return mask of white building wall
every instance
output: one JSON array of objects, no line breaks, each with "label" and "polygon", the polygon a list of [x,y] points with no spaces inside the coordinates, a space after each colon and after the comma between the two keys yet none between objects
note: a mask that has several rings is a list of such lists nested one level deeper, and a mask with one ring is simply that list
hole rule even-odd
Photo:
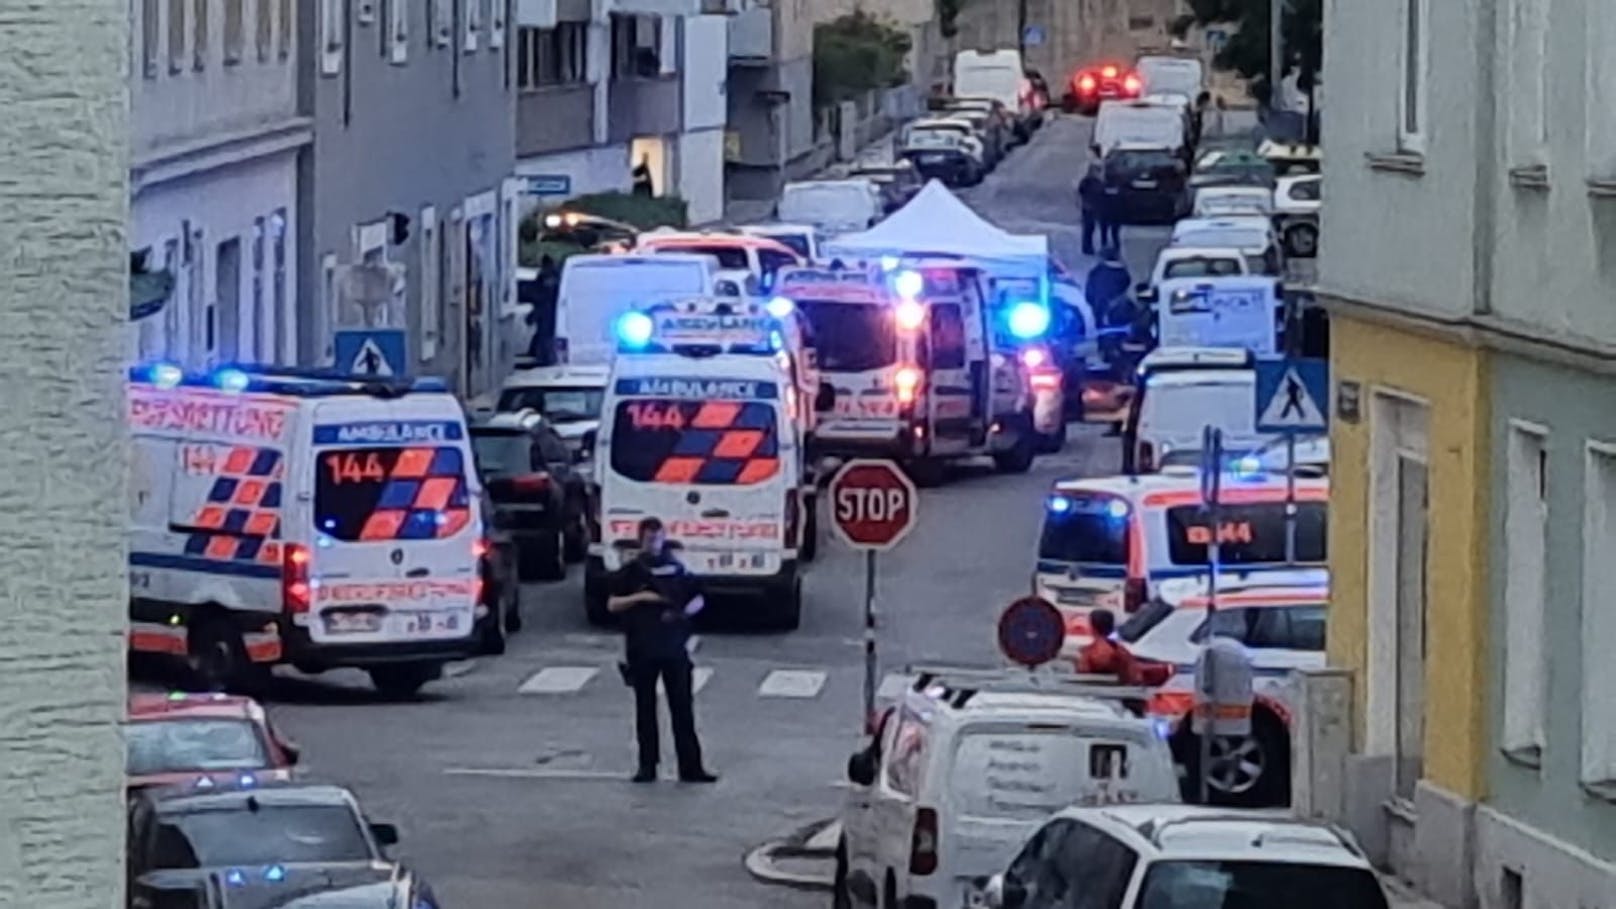
[{"label": "white building wall", "polygon": [[683,55],[683,99],[684,127],[688,132],[724,127],[727,119],[728,18],[724,16],[694,16],[686,19],[684,29],[685,45]]},{"label": "white building wall", "polygon": [[128,317],[127,177],[128,105],[125,82],[129,16],[124,0],[52,0],[35,4],[6,4],[0,14],[4,42],[0,82],[0,251],[0,386],[7,390],[0,425],[7,466],[0,474],[0,611],[6,626],[0,638],[0,906],[9,909],[119,909],[124,906],[123,838],[126,826],[121,730],[126,698],[125,641],[127,606],[124,529],[126,520],[123,339]]},{"label": "white building wall", "polygon": [[[132,250],[151,249],[149,264],[154,269],[167,268],[175,278],[174,289],[164,310],[133,325],[131,330],[132,360],[168,359],[197,369],[225,362],[296,363],[296,300],[297,289],[296,226],[297,170],[295,153],[289,152],[155,185],[138,192],[131,206],[129,242]],[[219,285],[219,246],[232,239],[238,240],[240,253],[234,317],[224,311],[227,296]],[[224,329],[231,324],[238,326],[232,336]],[[210,344],[209,321],[214,325]]]},{"label": "white building wall", "polygon": [[571,191],[564,197],[540,197],[525,194],[524,209],[529,211],[546,202],[554,203],[573,196],[594,193],[627,190],[631,183],[631,166],[629,162],[629,146],[622,144],[592,147],[518,159],[516,163],[517,178],[546,175],[565,175],[571,179]]},{"label": "white building wall", "polygon": [[676,158],[679,193],[688,202],[688,219],[691,224],[702,224],[717,221],[723,216],[724,200],[724,132],[721,127],[697,132],[689,132],[679,135]]}]

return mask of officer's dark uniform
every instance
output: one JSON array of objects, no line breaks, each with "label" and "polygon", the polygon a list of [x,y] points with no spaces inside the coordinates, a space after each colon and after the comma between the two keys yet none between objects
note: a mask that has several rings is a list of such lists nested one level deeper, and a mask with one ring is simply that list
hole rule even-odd
[{"label": "officer's dark uniform", "polygon": [[612,595],[627,596],[647,590],[656,591],[665,602],[639,605],[623,614],[629,680],[634,689],[640,773],[654,772],[660,759],[656,684],[661,679],[667,697],[680,777],[706,775],[694,722],[691,660],[687,648],[691,624],[683,609],[701,592],[698,584],[681,563],[665,553],[657,556],[642,554],[621,568],[614,579]]}]

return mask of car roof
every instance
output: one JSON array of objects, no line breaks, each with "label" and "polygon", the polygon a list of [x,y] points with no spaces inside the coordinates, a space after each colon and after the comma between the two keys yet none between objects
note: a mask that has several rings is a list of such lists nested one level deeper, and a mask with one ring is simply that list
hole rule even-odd
[{"label": "car roof", "polygon": [[[1265,569],[1242,572],[1220,571],[1218,575],[1217,596],[1219,606],[1324,605],[1328,603],[1330,588],[1330,571],[1321,567]],[[1189,577],[1164,579],[1158,583],[1157,598],[1175,606],[1205,606],[1209,591],[1208,574]]]},{"label": "car roof", "polygon": [[1237,247],[1189,246],[1164,246],[1158,254],[1158,259],[1165,261],[1174,261],[1198,258],[1225,258],[1238,259],[1243,262],[1244,256],[1241,250]]},{"label": "car roof", "polygon": [[503,388],[526,388],[556,385],[584,385],[604,387],[609,378],[610,367],[606,365],[558,365],[516,370],[503,383]]},{"label": "car roof", "polygon": [[1250,384],[1255,383],[1255,371],[1250,367],[1195,366],[1152,371],[1148,381],[1152,389],[1189,387],[1207,385]]},{"label": "car roof", "polygon": [[717,246],[727,246],[753,250],[769,250],[786,253],[795,256],[795,252],[785,245],[766,237],[743,233],[713,232],[653,233],[642,235],[635,246],[646,249],[659,248],[675,249],[698,246],[710,247]]},{"label": "car roof", "polygon": [[943,128],[953,129],[959,127],[969,128],[969,124],[954,118],[944,118],[932,117],[917,120],[908,125],[910,129]]},{"label": "car roof", "polygon": [[805,224],[776,222],[738,226],[737,230],[750,236],[763,236],[775,234],[816,234],[818,229],[813,226]]},{"label": "car roof", "polygon": [[1139,362],[1139,369],[1142,373],[1177,368],[1220,369],[1238,370],[1254,368],[1254,358],[1250,352],[1239,348],[1178,346],[1157,347]]},{"label": "car roof", "polygon": [[1183,235],[1205,230],[1242,229],[1253,229],[1272,230],[1272,224],[1265,215],[1220,214],[1210,216],[1181,219],[1174,227],[1174,235]]},{"label": "car roof", "polygon": [[197,694],[176,692],[171,694],[143,693],[130,694],[128,701],[128,719],[133,722],[151,721],[182,718],[219,718],[261,720],[264,715],[263,708],[250,698],[223,694]]},{"label": "car roof", "polygon": [[786,184],[782,192],[793,189],[799,189],[819,187],[842,188],[871,188],[872,184],[866,179],[854,177],[819,180],[795,181]]},{"label": "car roof", "polygon": [[163,813],[200,811],[249,809],[252,802],[265,806],[319,806],[357,808],[357,801],[348,789],[332,784],[290,781],[262,781],[249,786],[216,784],[203,789],[195,785],[163,787],[147,791],[144,796],[151,800],[158,811]]},{"label": "car roof", "polygon": [[1086,808],[1067,808],[1055,817],[1082,821],[1107,832],[1150,859],[1249,860],[1327,865],[1373,871],[1370,864],[1352,837],[1337,827],[1296,818],[1284,811],[1236,811],[1210,807],[1169,804],[1144,804]]},{"label": "car roof", "polygon": [[504,432],[521,433],[530,432],[545,425],[546,421],[538,411],[529,408],[518,411],[503,411],[485,414],[478,414],[471,422],[469,427],[472,432]]}]

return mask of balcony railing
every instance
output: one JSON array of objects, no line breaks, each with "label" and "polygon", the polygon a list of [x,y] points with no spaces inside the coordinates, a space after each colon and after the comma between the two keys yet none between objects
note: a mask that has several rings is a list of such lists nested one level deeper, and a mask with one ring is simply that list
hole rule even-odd
[{"label": "balcony railing", "polygon": [[610,83],[608,132],[610,142],[625,141],[635,136],[668,134],[680,131],[682,124],[682,89],[679,73],[650,78],[620,77]]},{"label": "balcony railing", "polygon": [[586,82],[522,90],[518,95],[516,121],[516,155],[523,157],[594,145],[594,87]]}]

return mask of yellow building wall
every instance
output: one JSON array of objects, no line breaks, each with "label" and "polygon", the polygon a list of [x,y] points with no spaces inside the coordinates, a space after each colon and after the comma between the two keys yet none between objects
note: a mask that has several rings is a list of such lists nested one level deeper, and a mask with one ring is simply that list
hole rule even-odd
[{"label": "yellow building wall", "polygon": [[1331,325],[1332,380],[1360,383],[1360,417],[1355,424],[1333,418],[1329,545],[1332,591],[1327,644],[1330,664],[1354,671],[1354,749],[1363,748],[1367,702],[1370,491],[1370,439],[1375,391],[1395,389],[1429,403],[1426,665],[1424,748],[1425,779],[1451,792],[1473,800],[1482,796],[1486,750],[1487,563],[1486,556],[1489,484],[1488,415],[1484,352],[1439,338],[1335,314]]}]

